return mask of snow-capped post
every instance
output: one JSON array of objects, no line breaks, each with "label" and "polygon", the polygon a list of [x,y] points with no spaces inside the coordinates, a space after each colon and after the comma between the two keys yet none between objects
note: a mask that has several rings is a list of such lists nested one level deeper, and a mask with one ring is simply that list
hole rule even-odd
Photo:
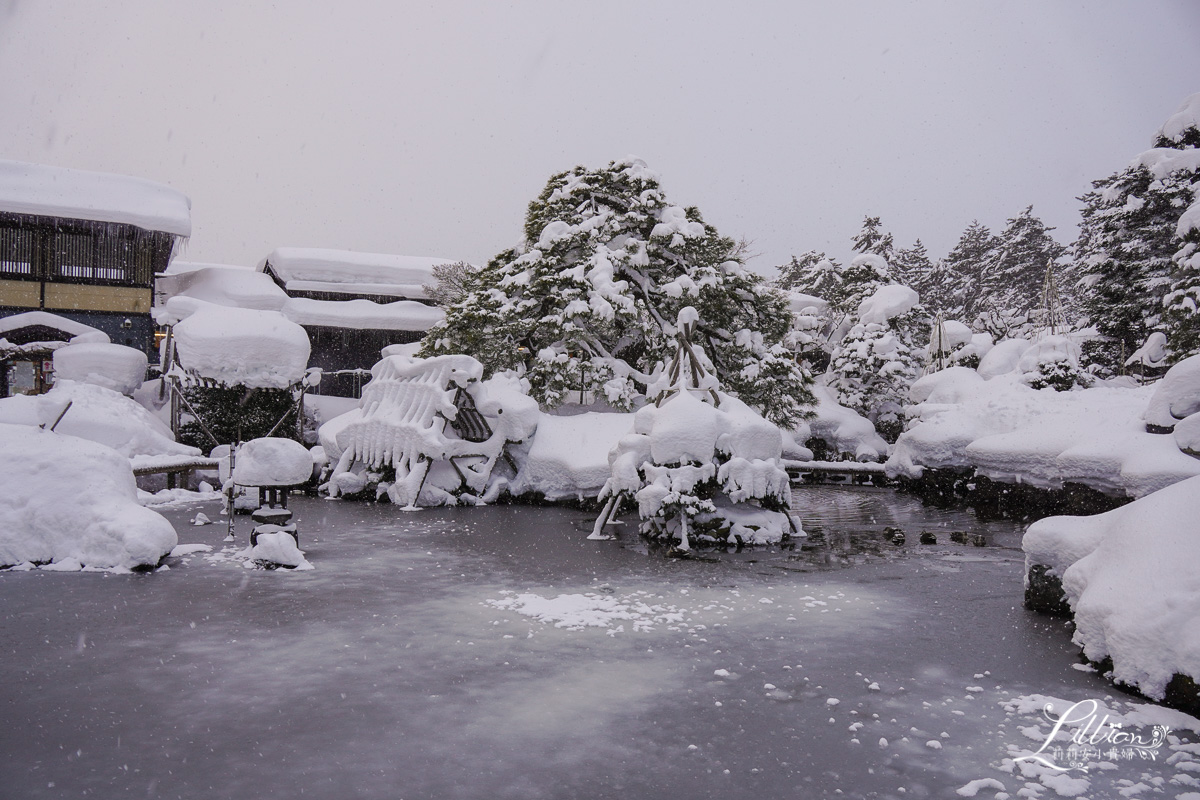
[{"label": "snow-capped post", "polygon": [[790,487],[788,476],[781,466],[782,434],[778,428],[736,397],[723,393],[704,349],[689,339],[700,323],[699,313],[690,305],[679,312],[674,328],[677,343],[675,355],[665,367],[661,362],[647,391],[653,401],[636,412],[633,432],[622,438],[610,455],[611,475],[597,498],[605,503],[589,538],[606,538],[603,530],[625,496],[637,502],[642,534],[675,543],[675,552],[687,553],[697,541],[743,545],[775,542],[802,530],[789,513]]}]

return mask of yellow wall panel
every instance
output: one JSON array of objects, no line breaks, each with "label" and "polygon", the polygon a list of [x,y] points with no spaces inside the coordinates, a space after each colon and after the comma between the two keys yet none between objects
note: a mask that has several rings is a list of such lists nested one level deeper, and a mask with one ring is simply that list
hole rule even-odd
[{"label": "yellow wall panel", "polygon": [[45,283],[45,308],[53,310],[105,311],[112,312],[147,313],[151,310],[152,290],[143,288]]},{"label": "yellow wall panel", "polygon": [[24,281],[0,280],[0,306],[30,308],[35,309],[40,307],[41,283],[36,281]]}]

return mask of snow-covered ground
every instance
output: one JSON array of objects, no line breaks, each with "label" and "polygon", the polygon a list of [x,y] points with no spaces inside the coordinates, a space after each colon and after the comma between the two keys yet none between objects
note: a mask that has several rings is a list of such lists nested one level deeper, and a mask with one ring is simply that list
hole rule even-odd
[{"label": "snow-covered ground", "polygon": [[[1000,481],[1024,483],[1044,488],[1061,488],[1065,482],[1080,483],[1107,493],[1140,497],[1200,473],[1200,460],[1183,453],[1172,436],[1148,433],[1143,415],[1158,387],[1123,387],[1101,386],[1068,392],[1029,388],[1018,372],[1004,372],[988,380],[966,367],[955,367],[920,378],[914,385],[910,395],[915,404],[905,411],[915,422],[897,442],[887,463],[889,474],[917,477],[927,468],[974,467],[977,473]],[[989,354],[989,358],[1006,344],[1002,342]]]},{"label": "snow-covered ground", "polygon": [[[293,572],[246,569],[244,519],[236,543],[223,545],[224,525],[191,525],[198,508],[217,519],[216,503],[170,512],[183,540],[167,569],[148,576],[0,573],[0,697],[8,724],[0,728],[0,769],[13,796],[163,796],[555,798],[812,797],[1054,797],[1072,787],[1088,797],[1180,796],[1197,788],[1196,720],[1119,697],[1097,674],[1076,669],[1068,631],[1018,607],[1022,560],[1015,549],[953,545],[893,547],[877,538],[882,525],[904,520],[940,531],[961,527],[1014,543],[1015,525],[980,525],[955,511],[943,516],[891,491],[811,488],[796,500],[806,528],[874,537],[884,549],[827,565],[828,550],[758,552],[682,562],[647,556],[639,539],[589,543],[590,515],[563,508],[494,507],[427,510],[398,517],[389,506],[297,499],[294,506],[312,571]],[[1021,756],[1039,750],[1053,728],[1041,709],[1093,699],[1129,730],[1171,729],[1152,760],[1119,752],[1085,757],[1090,771],[1057,775]]]}]

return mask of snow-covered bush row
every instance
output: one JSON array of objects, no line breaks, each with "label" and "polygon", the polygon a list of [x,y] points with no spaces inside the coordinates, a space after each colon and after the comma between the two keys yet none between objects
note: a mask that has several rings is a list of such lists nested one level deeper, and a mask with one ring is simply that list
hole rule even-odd
[{"label": "snow-covered bush row", "polygon": [[[331,494],[355,494],[366,488],[369,472],[378,475],[378,493],[403,506],[455,504],[461,494],[473,499],[491,497],[490,489],[499,492],[505,484],[492,485],[493,469],[508,443],[529,439],[540,418],[536,403],[504,376],[481,382],[483,365],[468,356],[442,356],[424,360],[397,355],[385,357],[372,368],[372,379],[364,389],[361,407],[325,423],[319,434],[326,455],[335,465],[327,485]],[[454,428],[462,408],[467,416],[473,406],[491,430],[483,441],[467,441],[466,432]]]},{"label": "snow-covered bush row", "polygon": [[58,569],[100,568],[123,569],[156,564],[178,543],[173,526],[159,514],[140,506],[129,460],[111,448],[76,437],[19,425],[0,424],[0,485],[4,485],[5,502],[0,505],[0,566],[53,562]]},{"label": "snow-covered bush row", "polygon": [[1060,579],[1075,620],[1074,639],[1089,660],[1112,659],[1112,678],[1161,700],[1168,684],[1177,673],[1200,681],[1200,628],[1195,621],[1200,603],[1200,477],[1193,477],[1109,512],[1087,517],[1050,517],[1031,524],[1023,540],[1028,569],[1041,564]]},{"label": "snow-covered bush row", "polygon": [[[910,392],[915,404],[906,411],[915,424],[899,438],[887,463],[888,474],[917,478],[927,468],[974,467],[977,473],[1000,481],[1025,483],[1044,488],[1061,488],[1065,482],[1080,483],[1104,492],[1139,497],[1200,473],[1200,461],[1182,453],[1172,437],[1147,433],[1141,416],[1155,388],[1119,388],[1104,386],[1066,392],[1031,388],[1016,370],[988,380],[975,371],[959,366],[920,378]],[[985,357],[981,369],[997,354],[1020,361],[1015,349],[1005,356],[1002,342]]]},{"label": "snow-covered bush row", "polygon": [[[137,402],[115,391],[94,384],[60,380],[49,393],[35,396],[16,396],[0,399],[0,423],[30,426],[51,425],[63,414],[55,430],[59,433],[100,443],[127,457],[148,456],[197,456],[200,451],[176,442],[168,426]],[[71,408],[62,414],[69,402]]]}]

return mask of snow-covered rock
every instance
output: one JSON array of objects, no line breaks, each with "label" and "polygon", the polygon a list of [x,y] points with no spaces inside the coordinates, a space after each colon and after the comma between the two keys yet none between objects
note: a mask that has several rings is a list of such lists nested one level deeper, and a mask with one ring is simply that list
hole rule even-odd
[{"label": "snow-covered rock", "polygon": [[126,569],[142,565],[154,565],[177,545],[177,536],[169,521],[137,503],[137,491],[129,461],[113,449],[75,437],[24,426],[0,424],[0,485],[4,486],[5,502],[0,505],[0,565],[13,565],[25,562],[52,562],[99,568]]},{"label": "snow-covered rock", "polygon": [[1043,564],[1061,577],[1063,588],[1075,617],[1075,641],[1091,661],[1112,657],[1113,679],[1134,686],[1152,698],[1161,699],[1172,676],[1179,673],[1200,681],[1200,627],[1196,623],[1196,610],[1200,605],[1200,484],[1198,476],[1163,489],[1113,511],[1089,517],[1051,517],[1033,523],[1022,540],[1028,565]]},{"label": "snow-covered rock", "polygon": [[[252,388],[286,388],[297,383],[303,378],[310,353],[310,341],[303,328],[287,319],[279,312],[228,307],[192,300],[190,311],[173,328],[180,366],[191,373],[227,385],[241,385]],[[188,298],[176,297],[167,302],[167,310],[183,309]]]},{"label": "snow-covered rock", "polygon": [[1200,355],[1195,355],[1178,362],[1172,366],[1158,383],[1143,416],[1147,425],[1161,429],[1170,430],[1181,420],[1200,411]]},{"label": "snow-covered rock", "polygon": [[54,352],[53,361],[56,380],[67,380],[94,384],[130,396],[141,387],[145,379],[148,362],[146,353],[129,347],[108,343],[78,343],[59,348]]},{"label": "snow-covered rock", "polygon": [[1173,437],[1180,450],[1200,458],[1200,411],[1187,417],[1174,426]]},{"label": "snow-covered rock", "polygon": [[256,542],[247,554],[251,560],[264,563],[269,567],[272,564],[306,571],[313,568],[290,534],[281,530],[267,530],[256,535]]}]

